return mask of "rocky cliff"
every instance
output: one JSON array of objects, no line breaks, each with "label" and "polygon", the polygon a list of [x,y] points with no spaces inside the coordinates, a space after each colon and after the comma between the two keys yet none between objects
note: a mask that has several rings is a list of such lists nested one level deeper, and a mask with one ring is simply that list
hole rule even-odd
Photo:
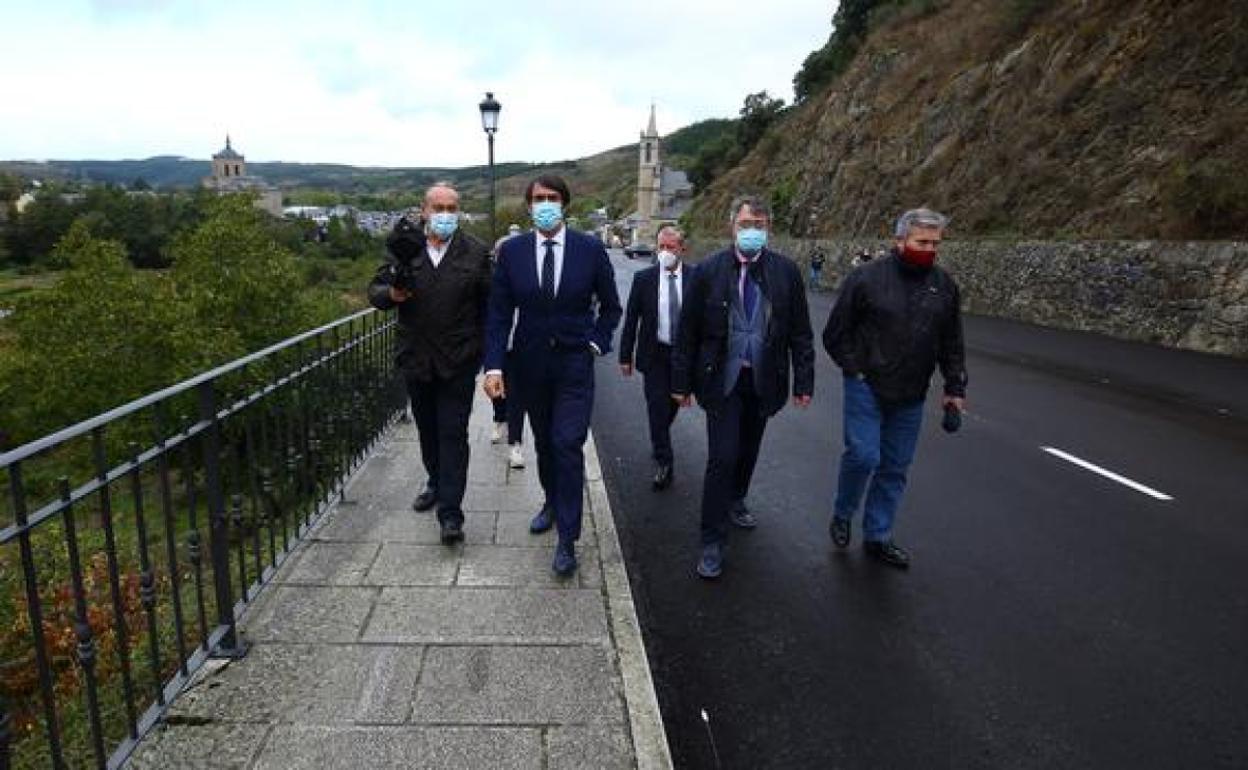
[{"label": "rocky cliff", "polygon": [[857,237],[883,234],[900,209],[926,204],[951,214],[956,237],[1092,239],[1237,239],[1248,234],[1248,0],[911,0],[879,4],[870,32],[849,68],[827,87],[787,114],[737,167],[721,177],[700,196],[690,222],[697,231],[722,231],[730,198],[742,189],[763,192],[774,202],[778,228],[805,237]]}]

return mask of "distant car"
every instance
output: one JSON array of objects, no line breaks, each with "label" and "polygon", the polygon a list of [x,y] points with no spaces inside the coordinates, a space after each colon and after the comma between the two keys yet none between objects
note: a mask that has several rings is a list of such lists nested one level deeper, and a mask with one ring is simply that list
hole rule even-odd
[{"label": "distant car", "polygon": [[624,249],[625,256],[630,259],[636,259],[653,260],[655,257],[655,251],[651,245],[643,243],[635,243],[628,246]]}]

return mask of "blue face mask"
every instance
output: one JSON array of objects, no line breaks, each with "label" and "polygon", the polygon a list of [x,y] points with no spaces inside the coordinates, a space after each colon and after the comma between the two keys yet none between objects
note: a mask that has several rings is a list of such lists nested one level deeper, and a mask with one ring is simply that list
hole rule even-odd
[{"label": "blue face mask", "polygon": [[453,235],[457,228],[458,222],[458,214],[451,212],[438,212],[431,215],[429,223],[429,228],[439,239],[444,240],[448,239]]},{"label": "blue face mask", "polygon": [[550,201],[543,201],[533,204],[531,214],[534,224],[539,230],[550,231],[556,228],[563,217],[562,207],[561,203]]},{"label": "blue face mask", "polygon": [[742,254],[748,255],[752,255],[757,253],[766,246],[767,240],[767,231],[762,229],[754,228],[741,228],[736,235],[736,243],[737,247]]}]

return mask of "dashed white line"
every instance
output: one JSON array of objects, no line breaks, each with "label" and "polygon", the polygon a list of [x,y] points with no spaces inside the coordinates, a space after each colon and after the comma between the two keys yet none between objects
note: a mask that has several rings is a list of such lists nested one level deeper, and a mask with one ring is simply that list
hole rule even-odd
[{"label": "dashed white line", "polygon": [[1171,501],[1174,497],[1144,485],[1068,453],[1053,447],[1044,446],[1040,448],[1045,452],[1078,466],[1124,485],[1136,491],[1162,501]]}]

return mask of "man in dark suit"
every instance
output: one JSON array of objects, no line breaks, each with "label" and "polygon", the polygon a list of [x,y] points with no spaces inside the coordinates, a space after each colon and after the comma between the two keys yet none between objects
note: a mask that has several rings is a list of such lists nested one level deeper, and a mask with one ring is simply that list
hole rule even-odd
[{"label": "man in dark suit", "polygon": [[658,233],[658,264],[639,271],[634,276],[628,300],[619,356],[621,371],[625,377],[632,376],[634,365],[643,374],[653,458],[656,466],[652,484],[655,490],[667,489],[674,478],[674,459],[670,436],[670,426],[680,407],[671,397],[671,351],[678,334],[681,302],[691,271],[681,263],[686,249],[683,233],[675,227],[665,225]]},{"label": "man in dark suit", "polygon": [[529,526],[532,533],[541,533],[558,524],[558,541],[552,566],[556,573],[567,577],[576,571],[575,541],[579,539],[583,509],[584,469],[583,446],[588,434],[594,391],[594,357],[609,353],[613,333],[622,313],[611,263],[601,241],[565,227],[562,213],[572,198],[566,183],[557,176],[542,175],[528,185],[525,192],[535,230],[502,243],[493,277],[486,327],[485,392],[492,399],[506,394],[502,374],[514,315],[513,356],[509,374],[524,394],[524,401],[534,435],[540,481],[547,499]]},{"label": "man in dark suit", "polygon": [[419,435],[422,459],[429,480],[412,505],[419,512],[436,506],[444,545],[463,540],[462,500],[465,493],[469,455],[467,432],[476,375],[481,365],[486,304],[488,299],[491,264],[487,247],[459,229],[459,195],[447,184],[437,184],[427,190],[420,218],[401,218],[387,240],[388,259],[376,274],[367,291],[371,303],[381,311],[398,307],[399,334],[395,362],[405,378]]},{"label": "man in dark suit", "polygon": [[720,576],[729,521],[741,528],[752,529],[758,522],[744,504],[767,420],[783,407],[788,397],[790,366],[793,374],[792,399],[799,408],[808,406],[814,391],[814,358],[811,328],[802,274],[792,259],[766,248],[770,219],[769,207],[760,197],[742,196],[733,201],[729,216],[735,243],[701,262],[686,292],[677,345],[672,357],[672,398],[686,406],[692,393],[707,414],[708,459],[703,491],[701,516],[702,550],[696,571],[708,580]]}]

